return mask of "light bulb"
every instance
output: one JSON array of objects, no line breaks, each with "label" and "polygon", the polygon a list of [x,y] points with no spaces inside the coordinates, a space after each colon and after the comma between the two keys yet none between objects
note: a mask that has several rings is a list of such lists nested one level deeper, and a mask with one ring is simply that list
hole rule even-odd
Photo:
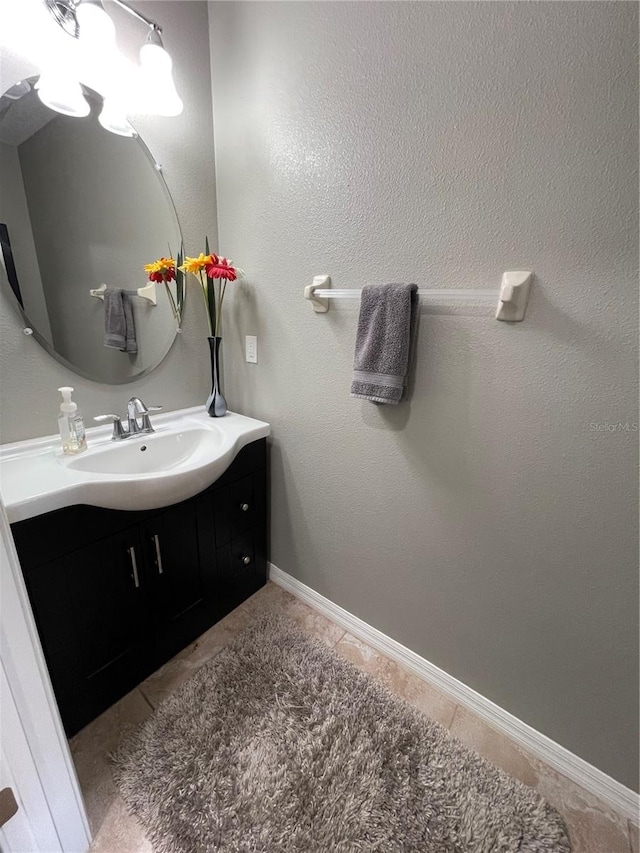
[{"label": "light bulb", "polygon": [[140,53],[141,97],[141,110],[163,116],[177,116],[183,111],[183,104],[177,92],[172,74],[172,61],[164,46],[157,30],[153,30],[150,34],[148,43],[143,46]]},{"label": "light bulb", "polygon": [[103,128],[115,134],[125,137],[132,137],[136,136],[136,132],[127,120],[124,109],[112,98],[105,98],[102,111],[99,116],[99,122]]},{"label": "light bulb", "polygon": [[37,86],[38,96],[42,103],[61,114],[74,117],[84,117],[90,113],[90,106],[85,98],[79,82],[63,74],[59,74],[54,71],[42,73]]}]

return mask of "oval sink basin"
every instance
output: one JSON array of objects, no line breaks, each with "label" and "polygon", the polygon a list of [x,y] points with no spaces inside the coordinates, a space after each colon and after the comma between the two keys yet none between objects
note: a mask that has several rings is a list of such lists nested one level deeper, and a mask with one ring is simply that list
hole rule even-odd
[{"label": "oval sink basin", "polygon": [[251,442],[269,435],[271,429],[267,423],[230,412],[221,418],[210,419],[201,407],[162,414],[153,418],[154,432],[119,441],[111,441],[111,427],[95,427],[87,430],[88,449],[77,456],[66,456],[61,452],[59,435],[2,445],[0,449],[0,490],[11,523],[75,504],[86,504],[110,509],[131,510],[149,510],[171,505],[194,496],[208,487],[224,473],[242,447]]},{"label": "oval sink basin", "polygon": [[99,474],[135,475],[167,472],[190,461],[199,455],[211,458],[222,446],[224,436],[215,424],[207,428],[187,428],[179,431],[161,432],[145,435],[119,442],[113,442],[108,446],[92,453],[88,452],[64,461],[70,469]]}]

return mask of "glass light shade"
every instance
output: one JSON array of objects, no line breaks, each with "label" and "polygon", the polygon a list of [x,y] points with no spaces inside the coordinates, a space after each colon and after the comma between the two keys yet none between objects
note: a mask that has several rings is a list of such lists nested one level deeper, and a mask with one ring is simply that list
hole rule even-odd
[{"label": "glass light shade", "polygon": [[113,72],[119,58],[116,42],[116,30],[114,22],[104,10],[99,0],[84,0],[77,8],[76,15],[79,27],[79,37],[78,41],[80,56],[81,80],[103,95],[109,91],[113,82]]},{"label": "glass light shade", "polygon": [[172,59],[162,45],[160,38],[156,35],[157,41],[148,43],[143,46],[140,52],[141,98],[140,108],[146,112],[168,117],[179,115],[183,109],[183,104],[176,89],[172,74]]},{"label": "glass light shade", "polygon": [[124,137],[133,137],[137,134],[128,121],[123,108],[111,98],[106,98],[104,102],[103,107],[98,119],[100,124],[105,130]]},{"label": "glass light shade", "polygon": [[99,0],[83,0],[77,8],[76,17],[79,28],[79,37],[81,41],[89,42],[110,48],[115,45],[116,31],[114,22],[106,12]]},{"label": "glass light shade", "polygon": [[68,116],[77,117],[83,117],[90,114],[90,106],[85,98],[79,82],[64,75],[59,75],[54,72],[46,72],[40,78],[37,86],[38,96],[42,103],[55,111]]}]

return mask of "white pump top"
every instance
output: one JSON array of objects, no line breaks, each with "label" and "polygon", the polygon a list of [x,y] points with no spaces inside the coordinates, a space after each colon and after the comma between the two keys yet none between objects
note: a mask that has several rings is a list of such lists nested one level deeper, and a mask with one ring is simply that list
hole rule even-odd
[{"label": "white pump top", "polygon": [[60,407],[60,411],[68,414],[77,411],[78,407],[76,403],[71,400],[71,394],[75,391],[73,387],[65,386],[58,389],[62,393],[63,401]]}]

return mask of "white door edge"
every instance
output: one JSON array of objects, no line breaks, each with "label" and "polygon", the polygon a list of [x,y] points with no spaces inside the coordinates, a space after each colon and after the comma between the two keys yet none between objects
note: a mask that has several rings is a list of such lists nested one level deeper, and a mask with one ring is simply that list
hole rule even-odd
[{"label": "white door edge", "polygon": [[38,775],[63,853],[85,853],[90,843],[90,832],[73,762],[54,695],[4,505],[0,499],[0,656],[22,728]]}]

